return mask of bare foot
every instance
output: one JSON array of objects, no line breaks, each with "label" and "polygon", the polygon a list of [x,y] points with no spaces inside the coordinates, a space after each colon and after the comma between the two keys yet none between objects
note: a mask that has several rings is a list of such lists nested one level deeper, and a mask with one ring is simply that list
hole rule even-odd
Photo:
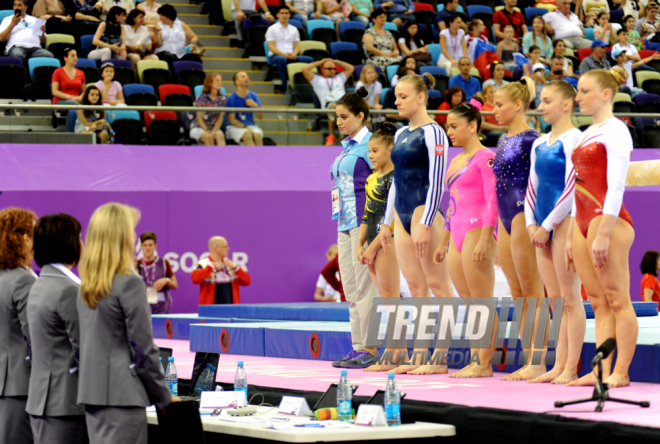
[{"label": "bare foot", "polygon": [[476,364],[470,364],[460,370],[448,376],[451,378],[455,378],[462,377],[460,376]]},{"label": "bare foot", "polygon": [[597,383],[597,379],[596,375],[592,372],[580,378],[570,382],[565,385],[569,386],[595,386]]},{"label": "bare foot", "polygon": [[562,368],[553,368],[552,370],[537,377],[533,379],[528,380],[527,382],[532,383],[545,383],[552,382],[559,377],[562,373]]},{"label": "bare foot", "polygon": [[415,369],[407,372],[409,373],[407,374],[418,375],[441,374],[448,374],[448,365],[432,365],[428,364],[426,365],[422,365]]},{"label": "bare foot", "polygon": [[364,369],[363,370],[363,371],[368,372],[382,372],[392,370],[398,367],[395,363],[395,365],[380,365],[376,364],[371,366]]},{"label": "bare foot", "polygon": [[528,365],[516,373],[511,375],[511,377],[506,380],[513,381],[526,381],[535,378],[537,378],[543,374],[547,371],[545,365]]},{"label": "bare foot", "polygon": [[577,373],[566,370],[563,373],[551,382],[553,384],[567,384],[578,379],[578,377]]},{"label": "bare foot", "polygon": [[519,369],[512,373],[508,375],[500,377],[500,380],[511,380],[510,378],[514,377],[518,373],[524,369],[526,367],[521,367],[523,368]]},{"label": "bare foot", "polygon": [[413,364],[411,365],[402,365],[397,367],[392,371],[396,374],[405,374],[410,372],[422,366],[422,364]]},{"label": "bare foot", "polygon": [[464,372],[459,376],[454,376],[460,378],[471,378],[492,377],[493,373],[492,365],[485,366],[477,365],[471,367]]},{"label": "bare foot", "polygon": [[611,388],[621,387],[625,387],[630,385],[630,379],[628,375],[622,375],[614,373],[604,380],[604,383],[608,385],[610,389]]}]

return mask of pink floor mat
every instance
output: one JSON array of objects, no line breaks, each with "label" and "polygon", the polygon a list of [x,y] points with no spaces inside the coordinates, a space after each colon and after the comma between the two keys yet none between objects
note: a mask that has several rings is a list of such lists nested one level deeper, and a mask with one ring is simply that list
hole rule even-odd
[{"label": "pink floor mat", "polygon": [[[491,378],[468,379],[454,379],[444,375],[417,376],[411,375],[397,375],[398,388],[407,394],[407,399],[432,402],[438,402],[532,412],[556,414],[574,418],[599,421],[608,421],[660,428],[660,385],[648,383],[632,383],[630,387],[610,390],[610,396],[634,400],[645,400],[651,403],[650,409],[607,402],[602,413],[594,413],[595,402],[556,409],[553,401],[590,397],[594,389],[590,387],[569,387],[547,384],[501,381],[502,372]],[[324,392],[330,384],[338,382],[340,369],[334,369],[328,361],[320,361],[233,355],[221,355],[216,381],[226,383],[233,383],[237,362],[243,360],[250,384],[271,387]],[[189,352],[189,342],[184,340],[155,339],[156,345],[172,348],[180,378],[191,378],[195,352]],[[377,389],[384,389],[387,376],[383,373],[367,373],[360,370],[348,370],[348,377],[351,384],[359,386],[356,396],[371,396]]]}]

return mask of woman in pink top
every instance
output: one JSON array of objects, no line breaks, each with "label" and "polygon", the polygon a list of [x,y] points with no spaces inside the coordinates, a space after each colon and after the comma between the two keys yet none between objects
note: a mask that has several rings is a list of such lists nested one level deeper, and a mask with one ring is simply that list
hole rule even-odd
[{"label": "woman in pink top", "polygon": [[103,104],[116,105],[125,105],[125,101],[121,84],[114,80],[115,73],[114,64],[111,62],[106,62],[101,67],[101,79],[95,85],[101,93],[101,99]]},{"label": "woman in pink top", "polygon": [[[494,264],[497,249],[494,233],[498,218],[495,175],[493,171],[494,153],[482,145],[478,137],[482,118],[480,112],[481,104],[476,99],[453,108],[447,119],[447,134],[454,146],[462,146],[464,151],[452,160],[447,171],[447,185],[450,190],[450,203],[441,240],[434,253],[434,260],[436,264],[442,263],[448,253],[449,274],[454,285],[461,297],[493,297],[495,279]],[[493,373],[492,366],[493,348],[471,350],[472,356],[479,353],[479,363],[471,364],[449,377],[491,377]]]}]

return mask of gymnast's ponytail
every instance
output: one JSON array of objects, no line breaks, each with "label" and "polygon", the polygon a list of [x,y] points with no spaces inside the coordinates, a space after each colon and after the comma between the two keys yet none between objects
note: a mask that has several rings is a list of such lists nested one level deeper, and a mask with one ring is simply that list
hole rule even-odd
[{"label": "gymnast's ponytail", "polygon": [[425,73],[421,75],[408,75],[400,79],[399,78],[399,82],[407,82],[411,84],[417,94],[423,93],[428,101],[428,91],[435,86],[435,78],[429,73]]},{"label": "gymnast's ponytail", "polygon": [[388,122],[383,122],[380,127],[372,136],[370,140],[373,141],[379,140],[388,147],[393,145],[394,141],[394,136],[398,129],[394,123]]},{"label": "gymnast's ponytail", "polygon": [[523,109],[525,112],[529,110],[530,106],[534,99],[536,94],[534,81],[529,76],[523,76],[520,81],[515,82],[511,82],[499,88],[499,91],[506,93],[510,100],[514,102],[521,101],[523,105]]}]

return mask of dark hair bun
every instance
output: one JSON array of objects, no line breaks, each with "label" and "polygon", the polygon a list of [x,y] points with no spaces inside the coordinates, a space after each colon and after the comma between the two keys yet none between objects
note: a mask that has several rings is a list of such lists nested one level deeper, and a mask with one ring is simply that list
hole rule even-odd
[{"label": "dark hair bun", "polygon": [[358,96],[362,98],[366,98],[369,94],[369,93],[365,87],[361,87],[357,90],[355,92]]},{"label": "dark hair bun", "polygon": [[382,133],[388,134],[393,136],[398,130],[398,128],[394,123],[385,121],[387,122],[385,122],[381,123],[379,130]]}]

